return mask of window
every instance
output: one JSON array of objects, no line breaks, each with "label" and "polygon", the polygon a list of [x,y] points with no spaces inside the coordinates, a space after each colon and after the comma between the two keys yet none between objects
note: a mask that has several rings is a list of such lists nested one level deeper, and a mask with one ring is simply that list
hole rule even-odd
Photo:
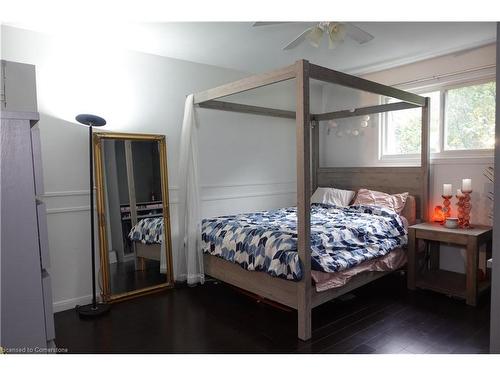
[{"label": "window", "polygon": [[446,97],[445,102],[444,145],[444,150],[469,150],[494,149],[495,123],[495,82],[488,82],[488,83],[452,89],[445,92]]},{"label": "window", "polygon": [[[419,95],[431,98],[430,148],[434,156],[455,156],[459,153],[464,154],[478,153],[492,150],[494,146],[495,118],[495,81],[483,83],[424,92],[419,92]],[[415,157],[420,153],[421,141],[420,133],[421,129],[421,108],[389,112],[382,115],[381,152],[381,158],[404,157],[408,158]],[[391,98],[388,103],[398,101]]]},{"label": "window", "polygon": [[[420,153],[421,141],[421,108],[388,112],[385,116],[385,130],[384,155],[414,155]],[[439,133],[440,91],[425,93],[419,95],[431,97],[431,152],[438,152],[439,148]],[[399,100],[389,98],[388,103],[396,102]]]}]

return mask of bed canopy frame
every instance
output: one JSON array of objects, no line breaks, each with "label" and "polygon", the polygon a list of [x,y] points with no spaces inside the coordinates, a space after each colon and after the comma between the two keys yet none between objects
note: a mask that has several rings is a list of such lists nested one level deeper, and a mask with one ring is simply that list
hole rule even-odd
[{"label": "bed canopy frame", "polygon": [[[310,226],[310,200],[312,192],[317,186],[332,186],[345,189],[357,189],[361,187],[393,193],[407,191],[417,199],[417,218],[424,220],[428,218],[429,176],[429,147],[430,99],[408,92],[310,63],[306,60],[300,60],[292,65],[266,73],[252,76],[214,88],[194,94],[194,103],[203,108],[282,118],[295,119],[296,125],[297,211],[297,237],[298,253],[303,269],[303,278],[297,282],[272,277],[265,273],[248,271],[237,265],[211,255],[204,255],[204,265],[206,274],[243,289],[298,310],[298,337],[302,340],[311,339],[311,309],[384,275],[384,272],[361,274],[357,276],[344,286],[319,293],[312,286],[311,275]],[[419,107],[422,111],[421,124],[421,158],[419,167],[351,167],[319,168],[319,121],[380,113]],[[310,97],[309,88],[311,79],[339,85],[400,100],[399,102],[317,114],[310,113]],[[296,111],[290,111],[222,101],[217,99],[295,78],[296,104]]]}]

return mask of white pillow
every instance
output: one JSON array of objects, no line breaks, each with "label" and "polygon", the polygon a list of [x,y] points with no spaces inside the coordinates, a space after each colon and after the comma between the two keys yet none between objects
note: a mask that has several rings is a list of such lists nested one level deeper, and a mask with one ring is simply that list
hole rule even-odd
[{"label": "white pillow", "polygon": [[335,205],[344,207],[349,205],[355,195],[355,191],[344,190],[332,188],[326,188],[318,187],[314,193],[311,198],[311,203],[322,203]]}]

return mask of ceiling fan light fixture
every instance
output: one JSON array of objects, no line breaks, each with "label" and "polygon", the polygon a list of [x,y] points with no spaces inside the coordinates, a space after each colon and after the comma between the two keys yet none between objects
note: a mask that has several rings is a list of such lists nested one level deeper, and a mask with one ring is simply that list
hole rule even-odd
[{"label": "ceiling fan light fixture", "polygon": [[328,40],[329,44],[328,42],[328,48],[330,49],[334,49],[340,44],[342,43],[339,41],[332,40],[330,37]]},{"label": "ceiling fan light fixture", "polygon": [[[373,35],[351,23],[346,22],[322,21],[311,27],[309,27],[302,31],[298,36],[283,47],[283,50],[290,50],[296,47],[306,40],[315,47],[320,47],[322,37],[324,33],[328,33],[329,45],[330,49],[334,48],[344,41],[346,37],[349,38],[360,44],[366,43],[374,39]],[[296,22],[257,22],[252,25],[255,26],[267,26],[286,23],[298,23]]]},{"label": "ceiling fan light fixture", "polygon": [[317,48],[320,46],[321,39],[324,31],[321,27],[317,26],[312,28],[312,30],[308,33],[306,37],[310,44]]},{"label": "ceiling fan light fixture", "polygon": [[328,28],[329,42],[329,49],[333,49],[343,42],[346,36],[346,28],[344,24],[334,22],[329,24]]}]

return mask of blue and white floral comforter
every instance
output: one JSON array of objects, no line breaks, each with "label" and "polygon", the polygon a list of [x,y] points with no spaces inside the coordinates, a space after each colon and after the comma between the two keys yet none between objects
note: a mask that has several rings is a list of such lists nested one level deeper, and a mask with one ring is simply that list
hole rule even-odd
[{"label": "blue and white floral comforter", "polygon": [[[204,219],[202,223],[202,248],[205,253],[214,255],[240,265],[247,270],[264,271],[273,276],[299,281],[302,277],[302,268],[297,251],[296,206],[277,210]],[[397,248],[407,244],[407,232],[399,215],[391,210],[376,206],[357,206],[341,207],[324,204],[311,204],[311,231],[312,269],[332,273],[351,268],[361,263],[384,255]]]},{"label": "blue and white floral comforter", "polygon": [[161,244],[162,240],[163,226],[163,217],[159,217],[155,218],[146,218],[142,219],[133,227],[129,233],[129,237],[132,241],[136,241],[141,242],[145,244]]}]

